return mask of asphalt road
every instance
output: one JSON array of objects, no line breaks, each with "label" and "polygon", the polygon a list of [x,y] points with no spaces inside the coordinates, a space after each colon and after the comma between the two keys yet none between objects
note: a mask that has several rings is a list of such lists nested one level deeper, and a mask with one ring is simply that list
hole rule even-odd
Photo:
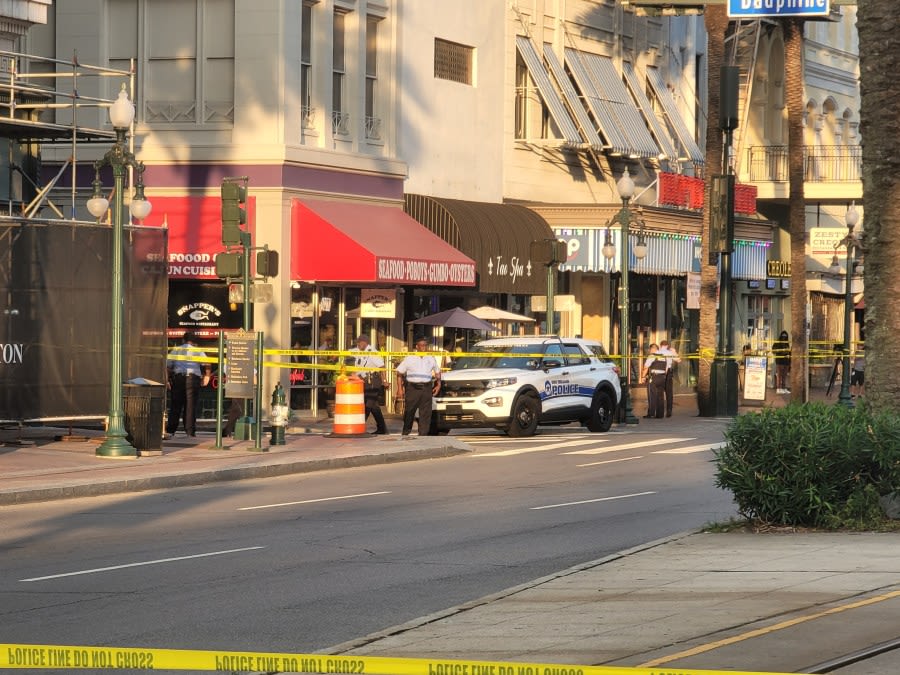
[{"label": "asphalt road", "polygon": [[550,429],[535,438],[516,440],[490,433],[467,435],[477,452],[459,457],[108,497],[0,508],[0,613],[6,642],[140,646],[178,648],[308,652],[318,650],[642,543],[734,515],[729,495],[713,487],[710,445],[721,441],[721,423],[700,420],[690,436],[665,434],[663,425],[593,435],[576,428]]}]

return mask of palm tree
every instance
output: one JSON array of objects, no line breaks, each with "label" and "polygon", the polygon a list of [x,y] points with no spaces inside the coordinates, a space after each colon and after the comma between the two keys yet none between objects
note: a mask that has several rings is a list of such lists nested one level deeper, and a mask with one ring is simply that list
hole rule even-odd
[{"label": "palm tree", "polygon": [[[711,368],[717,345],[716,333],[717,319],[716,303],[717,297],[717,267],[709,263],[710,241],[710,208],[705,208],[702,217],[701,258],[701,281],[699,335],[698,407],[701,416],[712,416],[716,414],[710,380]],[[725,37],[729,22],[725,5],[710,5],[705,8],[704,20],[708,38],[707,48],[708,68],[708,105],[705,161],[706,167],[705,204],[711,204],[711,173],[723,165],[723,133],[712,120],[719,120],[719,89],[720,69],[724,62],[725,46]]]},{"label": "palm tree", "polygon": [[789,202],[788,215],[789,221],[791,272],[791,360],[792,364],[790,380],[791,388],[791,398],[796,401],[805,401],[808,382],[805,368],[800,367],[807,355],[806,307],[807,303],[806,278],[806,240],[803,137],[804,82],[803,53],[803,19],[786,18],[782,20],[785,48],[785,92],[788,115],[788,158]]},{"label": "palm tree", "polygon": [[876,410],[897,411],[900,396],[900,355],[896,347],[900,329],[900,315],[895,306],[897,293],[900,289],[900,133],[900,117],[897,112],[897,102],[900,98],[900,84],[896,81],[900,67],[900,33],[897,29],[895,0],[858,0],[857,27],[860,46],[860,86],[861,94],[860,127],[862,140],[863,189],[865,197],[864,243],[866,248],[864,272],[866,313],[865,332],[867,359],[866,398]]}]

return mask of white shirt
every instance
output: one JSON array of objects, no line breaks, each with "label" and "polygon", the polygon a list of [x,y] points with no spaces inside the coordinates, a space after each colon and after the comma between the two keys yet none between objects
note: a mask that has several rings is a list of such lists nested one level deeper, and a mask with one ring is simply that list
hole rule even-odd
[{"label": "white shirt", "polygon": [[364,350],[360,350],[357,346],[348,351],[358,353],[354,357],[354,366],[366,368],[384,368],[385,363],[382,357],[376,353],[372,345],[368,345]]}]

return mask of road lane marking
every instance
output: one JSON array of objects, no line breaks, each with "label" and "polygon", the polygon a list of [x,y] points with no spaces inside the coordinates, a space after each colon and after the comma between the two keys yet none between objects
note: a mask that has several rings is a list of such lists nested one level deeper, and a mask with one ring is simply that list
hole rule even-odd
[{"label": "road lane marking", "polygon": [[626,461],[634,460],[643,458],[643,456],[631,456],[633,457],[628,457],[606,460],[599,461],[586,463],[582,464],[577,464],[576,467],[587,467]]},{"label": "road lane marking", "polygon": [[727,445],[727,442],[720,442],[720,443],[697,445],[653,451],[652,454],[686,454],[722,448]]},{"label": "road lane marking", "polygon": [[646,440],[600,448],[570,451],[562,454],[573,455],[581,455],[600,454],[622,450],[631,449],[637,449],[660,444],[673,443],[696,440],[696,438],[661,438],[663,439]]},{"label": "road lane marking", "polygon": [[595,439],[590,440],[570,441],[566,441],[530,447],[483,453],[477,452],[470,456],[474,457],[496,457],[507,456],[551,450],[582,445],[594,444],[605,441]]},{"label": "road lane marking", "polygon": [[655,490],[645,492],[628,494],[610,497],[563,503],[534,507],[530,507],[530,510],[540,510],[585,504],[608,501],[656,494]]},{"label": "road lane marking", "polygon": [[238,508],[239,511],[244,511],[273,508],[297,505],[331,501],[344,500],[372,496],[390,494],[390,491],[380,491],[378,492],[364,493],[304,500],[289,502],[243,507]]},{"label": "road lane marking", "polygon": [[177,557],[118,565],[77,571],[24,579],[18,580],[21,582],[33,582],[73,576],[90,574],[109,571],[113,571],[127,568],[159,564],[194,559],[257,550],[267,548],[264,546],[253,546],[244,548],[234,549]]}]

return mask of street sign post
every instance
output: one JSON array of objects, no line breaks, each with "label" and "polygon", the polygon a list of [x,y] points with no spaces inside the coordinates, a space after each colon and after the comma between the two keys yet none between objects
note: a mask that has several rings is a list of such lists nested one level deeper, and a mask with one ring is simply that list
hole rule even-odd
[{"label": "street sign post", "polygon": [[793,17],[827,16],[830,12],[830,0],[728,0],[728,18]]}]

